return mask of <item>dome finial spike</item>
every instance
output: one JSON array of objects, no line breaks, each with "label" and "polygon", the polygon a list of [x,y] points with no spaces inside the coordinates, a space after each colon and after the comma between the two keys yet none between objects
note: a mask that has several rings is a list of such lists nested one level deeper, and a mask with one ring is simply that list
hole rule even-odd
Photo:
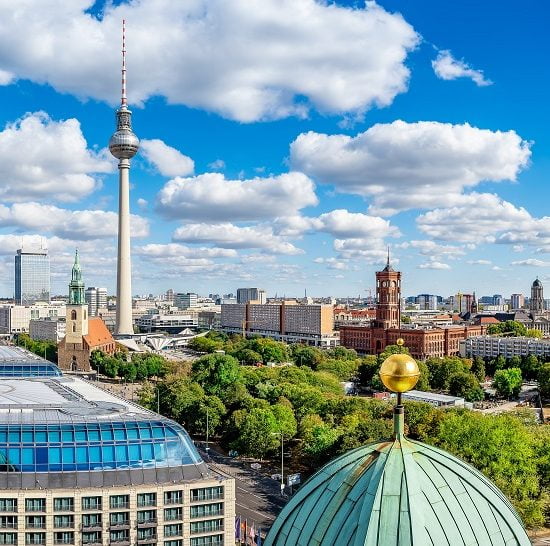
[{"label": "dome finial spike", "polygon": [[125,57],[126,53],[125,44],[125,18],[122,21],[122,87],[121,106],[127,106],[126,87],[126,61]]}]

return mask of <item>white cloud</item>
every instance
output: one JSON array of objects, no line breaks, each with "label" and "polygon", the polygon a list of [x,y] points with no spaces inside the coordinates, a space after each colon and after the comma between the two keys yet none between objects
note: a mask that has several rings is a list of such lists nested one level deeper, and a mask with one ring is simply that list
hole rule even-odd
[{"label": "white cloud", "polygon": [[190,247],[175,243],[167,244],[148,244],[140,247],[136,247],[134,251],[135,255],[145,256],[153,258],[183,257],[188,258],[230,258],[237,257],[238,253],[234,249],[222,248],[198,247]]},{"label": "white cloud", "polygon": [[[10,206],[0,205],[0,226],[16,227],[29,231],[38,231],[50,233],[59,237],[74,240],[96,239],[116,236],[118,231],[118,215],[114,212],[98,210],[80,210],[74,211],[34,202],[27,203],[16,203]],[[137,215],[131,215],[131,237],[145,237],[149,235],[149,225],[147,220]]]},{"label": "white cloud", "polygon": [[436,239],[448,241],[456,241],[473,244],[486,243],[509,244],[514,252],[520,252],[524,250],[524,245],[535,246],[538,252],[550,252],[550,217],[535,218],[524,207],[517,207],[511,203],[503,200],[498,195],[473,193],[461,197],[460,204],[454,207],[433,210],[421,215],[417,218],[417,224],[420,231]]},{"label": "white cloud", "polygon": [[485,86],[492,85],[492,81],[485,78],[483,71],[473,69],[467,64],[464,61],[455,59],[449,50],[442,50],[439,51],[436,59],[432,61],[432,66],[436,75],[441,79],[446,80],[453,80],[459,78],[469,78],[478,86]]},{"label": "white cloud", "polygon": [[140,209],[143,210],[147,209],[148,205],[148,201],[147,200],[142,198],[138,198],[137,200],[137,204]]},{"label": "white cloud", "polygon": [[523,266],[544,267],[548,267],[550,266],[550,262],[529,258],[531,259],[528,259],[516,261],[511,262],[511,265],[518,266]]},{"label": "white cloud", "polygon": [[338,192],[358,194],[372,199],[370,211],[375,214],[392,214],[401,210],[453,205],[458,202],[464,189],[473,187],[484,181],[515,181],[520,171],[527,166],[531,154],[528,142],[524,141],[513,131],[502,132],[479,129],[466,124],[459,125],[425,121],[409,123],[399,120],[389,124],[377,124],[355,137],[344,135],[330,135],[311,132],[300,134],[290,147],[290,160],[292,168],[304,172],[320,183],[333,185]]},{"label": "white cloud", "polygon": [[141,152],[146,159],[156,167],[160,174],[167,177],[182,176],[187,176],[193,174],[194,170],[194,161],[189,157],[184,155],[176,149],[168,145],[159,139],[154,139],[150,140],[141,140]]},{"label": "white cloud", "polygon": [[17,201],[42,198],[64,201],[75,201],[89,194],[99,186],[99,181],[90,174],[94,173],[108,173],[114,170],[114,163],[105,151],[98,153],[89,150],[77,119],[54,121],[45,112],[34,112],[7,126],[0,133],[0,198],[6,201]]},{"label": "white cloud", "polygon": [[314,263],[321,264],[326,264],[329,269],[340,270],[346,270],[350,268],[348,264],[333,257],[327,258],[318,257],[314,259]]},{"label": "white cloud", "polygon": [[445,270],[448,270],[452,268],[447,264],[434,260],[430,260],[429,262],[423,263],[417,266],[420,269]]},{"label": "white cloud", "polygon": [[[311,104],[320,111],[361,113],[373,106],[386,106],[400,93],[407,89],[409,71],[404,64],[407,54],[420,42],[417,33],[399,14],[391,14],[371,1],[362,9],[352,9],[313,0],[197,0],[190,2],[171,2],[167,0],[147,0],[117,5],[106,3],[102,19],[98,20],[84,11],[90,7],[90,1],[52,2],[40,0],[26,0],[13,9],[11,2],[0,3],[0,47],[3,69],[18,78],[49,84],[60,91],[111,101],[117,98],[119,87],[119,65],[120,21],[126,18],[130,101],[137,103],[156,95],[163,95],[170,102],[215,111],[226,117],[246,122],[307,114]],[[23,20],[26,32],[20,32]]]},{"label": "white cloud", "polygon": [[476,260],[469,260],[465,263],[467,263],[470,265],[491,265],[492,263],[490,260],[480,259]]},{"label": "white cloud", "polygon": [[430,240],[413,240],[396,245],[396,248],[401,248],[405,249],[410,248],[417,249],[421,255],[427,256],[444,255],[450,258],[455,258],[466,253],[463,247],[448,245],[442,245]]},{"label": "white cloud", "polygon": [[[364,259],[369,264],[382,264],[386,263],[387,255],[387,251],[382,241],[378,240],[358,238],[353,238],[349,239],[335,239],[333,244],[334,250],[338,252],[339,259]],[[394,266],[400,261],[392,256],[391,262]]]},{"label": "white cloud", "polygon": [[225,162],[221,159],[217,159],[212,162],[208,164],[208,168],[212,169],[213,170],[224,170],[226,165],[225,166]]},{"label": "white cloud", "polygon": [[371,238],[380,240],[386,237],[397,237],[401,235],[398,228],[391,225],[389,221],[385,219],[360,213],[352,213],[345,209],[336,209],[316,217],[294,216],[281,217],[276,220],[275,225],[278,232],[283,235],[297,236],[307,232],[324,232],[339,238]]},{"label": "white cloud", "polygon": [[218,222],[227,221],[243,221],[263,219],[296,214],[299,209],[317,204],[318,200],[314,190],[314,183],[302,173],[292,172],[266,178],[255,178],[247,180],[227,180],[222,173],[207,173],[188,178],[175,178],[167,182],[157,196],[157,207],[166,217]]},{"label": "white cloud", "polygon": [[15,79],[15,77],[13,73],[5,71],[0,69],[0,86],[3,86],[11,84]]},{"label": "white cloud", "polygon": [[213,224],[199,223],[201,224],[187,224],[180,227],[173,233],[173,240],[178,241],[196,243],[210,243],[222,248],[237,249],[260,249],[268,253],[291,255],[302,254],[303,251],[281,237],[273,234],[272,227],[262,225],[243,227],[229,223]]}]

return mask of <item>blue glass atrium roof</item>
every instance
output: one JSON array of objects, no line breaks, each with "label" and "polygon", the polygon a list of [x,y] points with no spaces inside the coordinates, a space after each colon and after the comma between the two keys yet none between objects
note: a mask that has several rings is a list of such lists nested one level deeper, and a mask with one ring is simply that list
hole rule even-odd
[{"label": "blue glass atrium roof", "polygon": [[63,374],[56,365],[20,347],[8,346],[0,346],[0,378],[9,377],[58,377]]}]

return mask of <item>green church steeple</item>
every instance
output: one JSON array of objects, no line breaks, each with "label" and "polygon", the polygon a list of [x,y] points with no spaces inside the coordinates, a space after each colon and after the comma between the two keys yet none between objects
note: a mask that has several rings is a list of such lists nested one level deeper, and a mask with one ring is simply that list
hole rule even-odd
[{"label": "green church steeple", "polygon": [[75,259],[74,264],[72,269],[71,280],[69,287],[69,305],[81,305],[85,304],[84,289],[84,283],[82,279],[82,273],[79,261],[78,250],[75,250]]}]

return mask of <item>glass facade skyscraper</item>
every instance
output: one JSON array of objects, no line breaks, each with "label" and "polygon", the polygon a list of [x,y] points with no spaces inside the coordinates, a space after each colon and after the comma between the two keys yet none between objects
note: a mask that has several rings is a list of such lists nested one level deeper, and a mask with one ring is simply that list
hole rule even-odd
[{"label": "glass facade skyscraper", "polygon": [[50,302],[50,263],[48,253],[46,249],[29,252],[19,249],[15,257],[15,303],[21,305],[30,305],[38,301]]}]

